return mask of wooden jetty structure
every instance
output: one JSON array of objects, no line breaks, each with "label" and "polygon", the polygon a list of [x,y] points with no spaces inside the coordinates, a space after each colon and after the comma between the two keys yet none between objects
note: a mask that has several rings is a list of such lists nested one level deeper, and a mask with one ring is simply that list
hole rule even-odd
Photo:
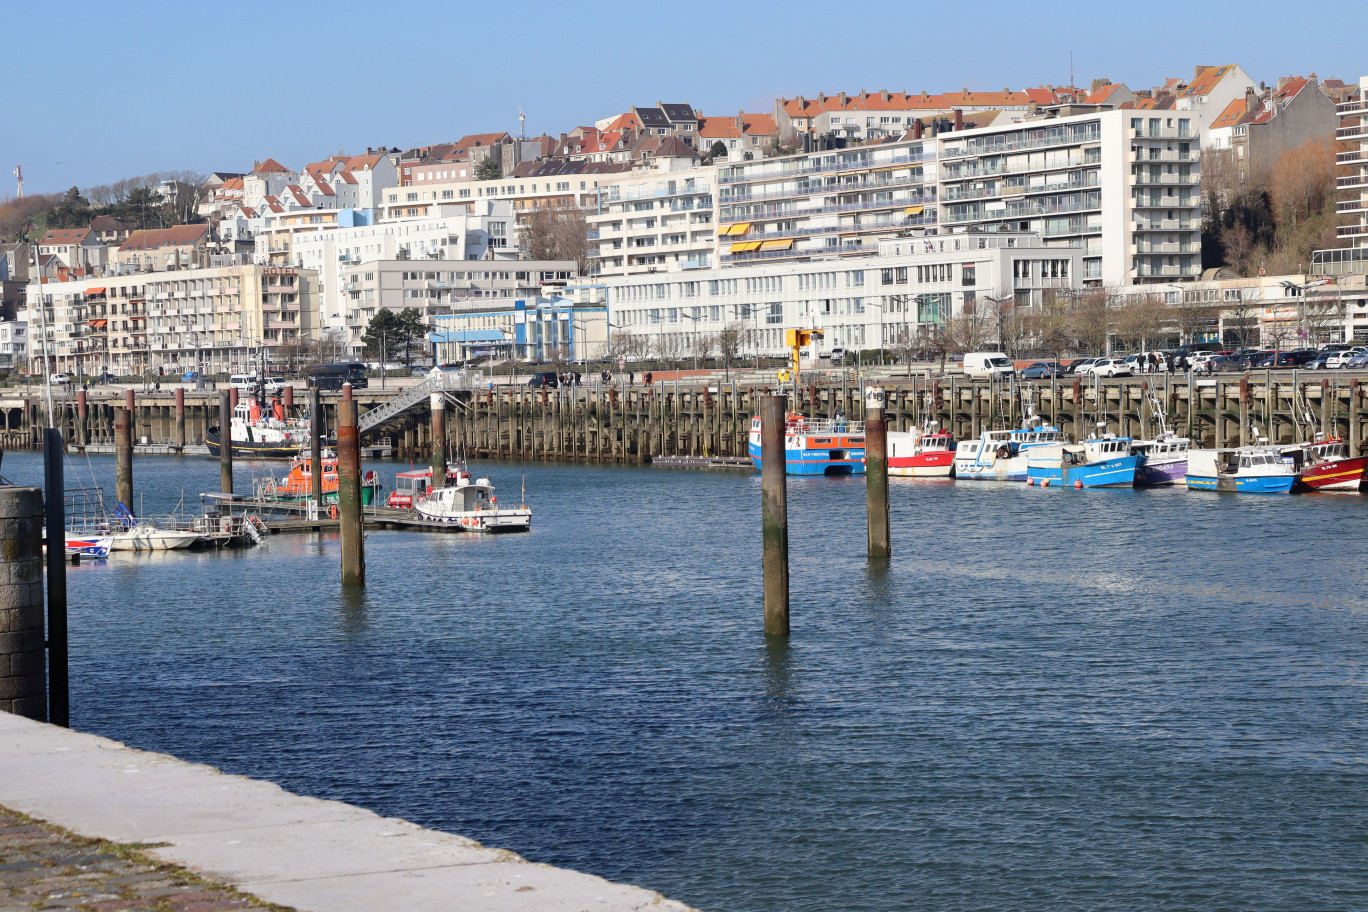
[{"label": "wooden jetty structure", "polygon": [[[853,371],[805,374],[797,396],[789,395],[789,409],[812,418],[833,418],[839,410],[852,418],[864,418],[864,386],[871,384],[884,388],[887,430],[903,431],[927,415],[958,439],[975,436],[984,428],[1018,426],[1024,413],[1032,412],[1074,438],[1085,437],[1100,424],[1120,435],[1149,436],[1162,416],[1168,427],[1191,437],[1197,445],[1226,446],[1252,442],[1256,434],[1276,443],[1293,442],[1310,429],[1344,438],[1353,456],[1368,452],[1368,405],[1362,376],[1340,371],[1267,371],[1194,377],[1184,374],[1159,374],[1103,380],[1071,378],[1030,382],[970,382],[960,375],[923,370],[909,375],[858,376]],[[710,376],[643,386],[589,385],[552,389],[507,386],[443,391],[445,451],[475,458],[617,464],[661,462],[693,467],[745,464],[750,421],[763,395],[776,392],[776,385]],[[433,453],[430,389],[410,386],[406,391],[355,390],[364,454],[383,439],[397,458],[428,461]],[[195,453],[207,426],[218,423],[216,393],[136,392],[131,415],[135,452]],[[114,445],[115,410],[127,406],[123,390],[62,397],[55,402],[56,424],[73,448]],[[0,449],[39,448],[46,419],[41,395],[0,392]],[[324,393],[320,402],[328,427],[335,428],[340,395]]]}]

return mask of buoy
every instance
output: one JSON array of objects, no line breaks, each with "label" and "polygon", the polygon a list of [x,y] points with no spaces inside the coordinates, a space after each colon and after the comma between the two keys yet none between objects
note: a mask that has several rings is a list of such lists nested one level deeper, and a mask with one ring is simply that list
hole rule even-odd
[{"label": "buoy", "polygon": [[1030,477],[1028,477],[1025,483],[1029,486],[1033,486],[1034,484],[1034,479]]},{"label": "buoy", "polygon": [[1041,482],[1041,486],[1046,487],[1050,485],[1050,478],[1044,478]]},{"label": "buoy", "polygon": [[1083,489],[1083,483],[1079,480],[1074,481],[1074,487],[1077,489]]}]

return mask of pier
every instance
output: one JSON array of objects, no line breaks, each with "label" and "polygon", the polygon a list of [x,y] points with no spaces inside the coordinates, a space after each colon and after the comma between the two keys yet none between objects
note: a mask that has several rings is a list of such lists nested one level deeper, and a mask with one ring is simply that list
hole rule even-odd
[{"label": "pier", "polygon": [[[1251,441],[1252,427],[1275,444],[1296,441],[1299,425],[1345,438],[1353,456],[1365,452],[1368,412],[1362,376],[1338,371],[1265,371],[1197,377],[1164,373],[1099,381],[1071,377],[1041,381],[968,381],[963,375],[924,368],[910,372],[836,371],[805,374],[799,395],[789,408],[812,418],[833,418],[839,411],[863,419],[865,385],[884,387],[889,431],[903,431],[928,416],[958,439],[975,436],[984,428],[1017,426],[1028,410],[1077,440],[1102,425],[1119,435],[1143,436],[1153,432],[1161,414],[1168,427],[1191,437],[1196,445],[1223,446]],[[659,461],[692,467],[735,465],[748,458],[748,427],[762,395],[777,391],[777,384],[754,372],[727,380],[717,374],[643,385],[597,384],[547,390],[508,385],[446,392],[443,417],[446,451],[474,458],[595,463],[649,463]],[[202,455],[205,429],[218,423],[216,392],[162,390],[133,394],[132,431],[135,452]],[[428,461],[433,456],[432,413],[426,394],[419,406],[396,411],[391,404],[400,392],[368,389],[354,393],[362,426],[368,412],[384,407],[390,414],[362,432],[362,455]],[[123,390],[89,392],[82,403],[69,391],[55,401],[56,424],[74,451],[114,452],[116,410],[127,405]],[[21,449],[40,447],[45,418],[42,397],[0,392],[0,448]],[[336,429],[339,394],[323,393],[320,403],[328,428]]]}]

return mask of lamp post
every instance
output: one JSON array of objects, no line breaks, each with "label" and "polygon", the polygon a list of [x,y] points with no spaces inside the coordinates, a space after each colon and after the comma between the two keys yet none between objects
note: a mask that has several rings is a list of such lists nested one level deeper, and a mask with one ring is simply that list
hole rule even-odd
[{"label": "lamp post", "polygon": [[879,326],[880,330],[879,337],[879,365],[882,367],[884,363],[884,322],[885,304],[875,302],[871,300],[865,302],[867,306],[877,307],[880,314]]},{"label": "lamp post", "polygon": [[1002,296],[984,295],[983,298],[993,303],[996,311],[997,329],[997,347],[999,351],[1005,351],[1005,346],[1003,338],[1003,304],[1014,299],[1010,295]]},{"label": "lamp post", "polygon": [[1299,339],[1306,339],[1308,335],[1305,324],[1305,311],[1306,289],[1327,284],[1329,279],[1320,279],[1312,281],[1299,283],[1287,280],[1283,280],[1278,283],[1286,290],[1292,292],[1297,299],[1298,311],[1298,317],[1297,334]]},{"label": "lamp post", "polygon": [[690,346],[694,364],[694,369],[698,370],[698,361],[697,354],[698,350],[697,339],[698,333],[697,326],[702,317],[685,311],[685,309],[681,308],[680,315],[692,321],[691,337],[693,340]]}]

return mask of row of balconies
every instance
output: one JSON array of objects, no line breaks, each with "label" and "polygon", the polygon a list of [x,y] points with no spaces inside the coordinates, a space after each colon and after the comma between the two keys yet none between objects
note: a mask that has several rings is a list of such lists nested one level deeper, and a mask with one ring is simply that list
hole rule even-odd
[{"label": "row of balconies", "polygon": [[[745,168],[741,174],[736,173],[719,175],[718,183],[739,183],[777,180],[799,175],[848,171],[866,171],[904,164],[913,164],[935,160],[937,156],[933,153],[910,153],[876,160],[866,157],[853,161],[848,160],[827,163],[811,162],[800,164],[792,160],[777,163],[764,162]],[[842,155],[840,153],[825,153],[823,157],[830,154]]]},{"label": "row of balconies", "polygon": [[1099,186],[1098,171],[1087,171],[1087,177],[1066,180],[1062,182],[1048,183],[1032,186],[1019,185],[1007,186],[1004,181],[991,188],[973,188],[955,187],[947,188],[941,195],[942,204],[954,201],[1021,196],[1038,193],[1058,192],[1076,189],[1094,188]]},{"label": "row of balconies", "polygon": [[857,193],[862,191],[927,183],[922,176],[909,176],[902,178],[889,177],[868,181],[854,181],[778,190],[760,193],[739,193],[735,195],[719,198],[718,205],[723,206],[778,199],[836,195],[847,193]]},{"label": "row of balconies", "polygon": [[1130,253],[1144,255],[1167,254],[1195,254],[1200,252],[1200,246],[1190,243],[1167,242],[1163,243],[1146,243],[1142,242],[1130,244]]},{"label": "row of balconies", "polygon": [[1015,134],[1021,138],[1013,139],[1009,138],[1012,134],[1003,134],[994,136],[977,138],[969,142],[964,146],[948,146],[943,151],[942,158],[957,158],[999,155],[1018,150],[1087,144],[1101,141],[1100,126],[1056,136],[1047,136],[1034,139],[1026,139],[1023,134]]},{"label": "row of balconies", "polygon": [[1086,211],[1101,210],[1101,199],[1094,202],[1082,200],[1070,202],[1057,202],[1049,203],[1040,201],[1023,204],[1009,204],[1003,210],[979,211],[958,216],[943,215],[941,222],[947,224],[1025,218],[1037,216]]},{"label": "row of balconies", "polygon": [[936,201],[933,194],[908,197],[827,205],[819,207],[800,209],[769,209],[758,213],[744,214],[738,213],[724,214],[719,221],[724,224],[791,218],[803,218],[818,214],[837,212],[854,212],[921,205],[926,206],[934,205]]},{"label": "row of balconies", "polygon": [[1179,219],[1138,219],[1133,222],[1132,230],[1137,231],[1193,231],[1198,230],[1198,223],[1191,221]]},{"label": "row of balconies", "polygon": [[1136,275],[1140,277],[1193,277],[1200,276],[1202,270],[1200,264],[1176,265],[1157,265],[1141,264],[1136,267]]},{"label": "row of balconies", "polygon": [[1085,154],[1081,156],[1057,156],[1045,159],[1044,163],[1026,162],[1005,162],[1001,159],[981,160],[947,165],[940,178],[942,184],[953,181],[970,180],[981,177],[991,177],[1007,174],[1034,173],[1099,166],[1101,161],[1100,151],[1093,155],[1094,150],[1084,150]]}]

